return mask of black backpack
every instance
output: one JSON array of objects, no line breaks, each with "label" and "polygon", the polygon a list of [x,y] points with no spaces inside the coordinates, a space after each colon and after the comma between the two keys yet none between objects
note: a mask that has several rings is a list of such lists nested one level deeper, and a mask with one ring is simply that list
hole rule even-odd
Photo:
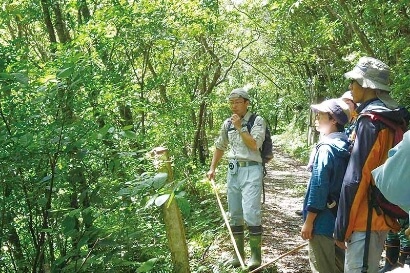
[{"label": "black backpack", "polygon": [[[272,146],[272,142],[271,133],[268,125],[266,126],[265,135],[265,139],[260,149],[262,160],[264,164],[269,162],[273,157]],[[251,115],[247,124],[248,131],[251,132],[251,129],[257,116],[257,114],[251,114]]]}]

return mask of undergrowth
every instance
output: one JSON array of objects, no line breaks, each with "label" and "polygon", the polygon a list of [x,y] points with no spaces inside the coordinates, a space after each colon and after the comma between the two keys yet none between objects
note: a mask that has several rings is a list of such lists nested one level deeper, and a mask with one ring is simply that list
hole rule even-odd
[{"label": "undergrowth", "polygon": [[307,144],[307,139],[308,137],[306,132],[302,132],[293,126],[289,126],[287,130],[280,135],[272,136],[273,140],[275,146],[280,147],[278,148],[294,158],[306,164],[308,162],[311,150],[313,146]]}]

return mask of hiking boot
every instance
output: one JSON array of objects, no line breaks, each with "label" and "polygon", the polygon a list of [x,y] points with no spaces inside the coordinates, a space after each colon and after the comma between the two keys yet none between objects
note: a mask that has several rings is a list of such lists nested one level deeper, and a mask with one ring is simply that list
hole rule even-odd
[{"label": "hiking boot", "polygon": [[251,252],[251,257],[249,261],[249,265],[248,268],[249,270],[253,270],[257,268],[261,265],[261,247],[262,227],[260,226],[253,226],[255,227],[250,226],[249,229],[249,236]]},{"label": "hiking boot", "polygon": [[[231,230],[233,234],[234,240],[235,238],[236,245],[239,251],[239,252],[243,262],[244,258],[244,227],[242,226],[231,226]],[[235,249],[234,251],[233,258],[231,262],[229,263],[233,266],[231,267],[237,268],[241,266],[240,260],[239,259],[237,255]]]},{"label": "hiking boot", "polygon": [[410,247],[401,247],[400,249],[400,253],[398,259],[398,263],[402,268],[405,264],[410,266]]},{"label": "hiking boot", "polygon": [[400,240],[399,239],[395,239],[391,240],[387,239],[385,242],[385,246],[386,254],[385,263],[384,267],[379,270],[378,273],[384,273],[392,270],[397,267],[397,262],[399,255],[400,244]]}]

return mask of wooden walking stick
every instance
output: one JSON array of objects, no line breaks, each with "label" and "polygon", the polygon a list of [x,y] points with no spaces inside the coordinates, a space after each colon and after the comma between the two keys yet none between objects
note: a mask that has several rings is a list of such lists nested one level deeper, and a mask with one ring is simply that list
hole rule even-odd
[{"label": "wooden walking stick", "polygon": [[274,259],[270,261],[264,265],[262,265],[259,267],[249,272],[250,273],[258,272],[260,270],[264,268],[278,260],[294,252],[295,252],[300,249],[309,244],[306,242],[285,253]]},{"label": "wooden walking stick", "polygon": [[215,193],[218,203],[220,210],[224,220],[226,227],[227,225],[228,232],[229,234],[234,247],[235,252],[238,258],[241,265],[242,269],[246,269],[246,267],[241,256],[235,240],[231,229],[225,212],[219,197],[215,184],[214,179],[211,179],[210,181],[213,189]]}]

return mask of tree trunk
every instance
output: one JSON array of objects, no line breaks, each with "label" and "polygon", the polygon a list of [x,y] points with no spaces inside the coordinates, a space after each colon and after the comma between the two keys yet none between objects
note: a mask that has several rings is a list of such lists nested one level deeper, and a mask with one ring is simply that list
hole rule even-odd
[{"label": "tree trunk", "polygon": [[55,26],[59,40],[62,44],[69,42],[71,39],[62,15],[61,9],[59,4],[56,0],[52,6],[54,12],[55,18]]},{"label": "tree trunk", "polygon": [[197,126],[193,142],[193,146],[194,160],[198,155],[199,159],[199,161],[203,166],[206,162],[207,154],[207,146],[205,130],[205,126],[206,118],[205,120],[206,110],[206,103],[202,102],[199,109],[198,118],[196,126]]},{"label": "tree trunk", "polygon": [[46,0],[41,0],[41,4],[43,12],[44,21],[46,26],[49,38],[51,44],[53,44],[57,43],[57,41],[55,33],[53,24],[51,19],[50,12],[49,2]]},{"label": "tree trunk", "polygon": [[79,0],[77,1],[78,11],[78,21],[80,25],[88,22],[91,17],[90,11],[87,4],[86,0]]}]

